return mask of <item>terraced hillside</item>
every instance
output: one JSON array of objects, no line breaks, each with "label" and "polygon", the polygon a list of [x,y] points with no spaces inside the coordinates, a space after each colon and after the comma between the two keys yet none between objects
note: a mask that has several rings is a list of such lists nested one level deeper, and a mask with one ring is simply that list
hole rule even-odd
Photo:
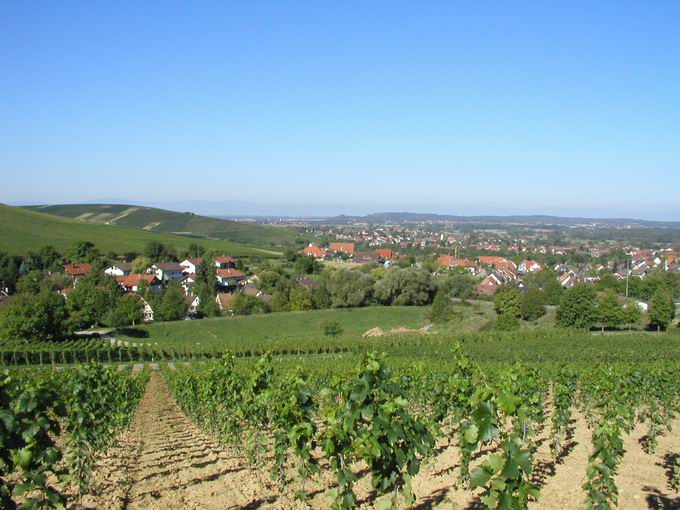
[{"label": "terraced hillside", "polygon": [[190,235],[210,239],[225,240],[267,246],[275,246],[292,245],[296,236],[295,232],[289,229],[225,220],[198,215],[188,212],[178,212],[155,208],[130,205],[73,204],[63,205],[29,206],[30,210],[76,219],[86,222],[122,226],[156,232]]},{"label": "terraced hillside", "polygon": [[[82,221],[0,204],[0,250],[13,254],[24,254],[30,250],[36,251],[46,245],[51,245],[61,251],[75,242],[85,240],[94,243],[100,251],[122,253],[129,251],[141,252],[148,241],[157,240],[178,250],[187,249],[192,242],[197,242],[196,238],[130,228],[126,226],[99,224]],[[235,256],[278,256],[281,252],[232,242],[209,240],[200,240],[201,245]]]}]

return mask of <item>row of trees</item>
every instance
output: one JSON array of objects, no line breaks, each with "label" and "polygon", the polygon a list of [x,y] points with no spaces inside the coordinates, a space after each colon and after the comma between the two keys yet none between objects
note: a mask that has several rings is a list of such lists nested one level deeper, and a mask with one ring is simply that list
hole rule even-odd
[{"label": "row of trees", "polygon": [[[265,270],[259,274],[258,289],[272,297],[268,302],[264,303],[259,299],[249,296],[237,295],[233,303],[234,314],[243,314],[273,311],[296,311],[331,308],[349,308],[366,306],[371,304],[392,305],[426,305],[432,303],[437,287],[431,276],[427,271],[397,268],[386,270],[378,266],[368,264],[355,269],[322,270],[318,276],[316,288],[310,289],[301,285],[295,280],[296,272],[289,273],[283,268]],[[466,297],[473,292],[474,282],[466,277],[463,282],[452,279],[448,292]]]},{"label": "row of trees", "polygon": [[[643,315],[641,310],[636,301],[631,299],[625,300],[621,298],[611,289],[598,293],[594,286],[586,285],[577,285],[565,292],[557,311],[557,322],[559,326],[586,329],[591,329],[599,325],[602,329],[636,325],[642,321]],[[660,330],[665,329],[673,322],[675,314],[675,305],[671,292],[660,286],[651,298],[647,315],[649,328]]]}]

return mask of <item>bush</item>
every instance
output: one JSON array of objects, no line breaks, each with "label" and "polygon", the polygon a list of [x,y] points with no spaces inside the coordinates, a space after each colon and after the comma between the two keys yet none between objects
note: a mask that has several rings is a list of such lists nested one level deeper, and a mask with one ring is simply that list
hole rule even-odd
[{"label": "bush", "polygon": [[513,331],[519,329],[519,322],[518,318],[509,314],[501,314],[496,321],[494,325],[493,329],[497,331]]},{"label": "bush", "polygon": [[545,305],[545,297],[543,291],[536,289],[531,289],[522,296],[520,306],[520,315],[522,319],[529,321],[534,321],[546,314]]},{"label": "bush", "polygon": [[339,323],[336,321],[325,321],[323,324],[324,335],[334,338],[342,334],[343,330]]}]

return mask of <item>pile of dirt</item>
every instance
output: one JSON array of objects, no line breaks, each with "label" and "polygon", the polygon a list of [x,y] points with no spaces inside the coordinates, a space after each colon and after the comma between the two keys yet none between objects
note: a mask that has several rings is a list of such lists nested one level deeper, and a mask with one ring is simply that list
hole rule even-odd
[{"label": "pile of dirt", "polygon": [[433,325],[429,324],[419,329],[414,329],[410,328],[402,327],[393,328],[387,331],[383,330],[382,328],[378,327],[372,328],[361,335],[365,338],[374,337],[378,337],[394,335],[414,334],[419,335],[425,335],[429,334]]}]

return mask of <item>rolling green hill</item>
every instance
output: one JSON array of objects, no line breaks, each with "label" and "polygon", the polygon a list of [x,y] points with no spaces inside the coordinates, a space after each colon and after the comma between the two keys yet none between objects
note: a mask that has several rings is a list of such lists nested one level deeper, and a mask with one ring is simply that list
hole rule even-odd
[{"label": "rolling green hill", "polygon": [[279,256],[280,252],[232,242],[209,240],[199,240],[189,237],[136,229],[118,225],[92,223],[0,204],[0,251],[21,255],[30,250],[35,251],[46,245],[51,245],[61,251],[76,241],[86,240],[94,243],[99,250],[104,253],[111,251],[121,254],[130,251],[140,252],[150,240],[157,240],[180,251],[187,248],[191,242],[196,242],[208,249],[214,249],[233,256]]},{"label": "rolling green hill", "polygon": [[275,246],[292,245],[296,237],[296,233],[290,229],[212,218],[198,215],[148,207],[128,205],[73,204],[65,205],[31,206],[26,208],[36,211],[75,219],[85,222],[115,225],[155,232],[170,233],[205,238],[253,244],[263,246]]}]

